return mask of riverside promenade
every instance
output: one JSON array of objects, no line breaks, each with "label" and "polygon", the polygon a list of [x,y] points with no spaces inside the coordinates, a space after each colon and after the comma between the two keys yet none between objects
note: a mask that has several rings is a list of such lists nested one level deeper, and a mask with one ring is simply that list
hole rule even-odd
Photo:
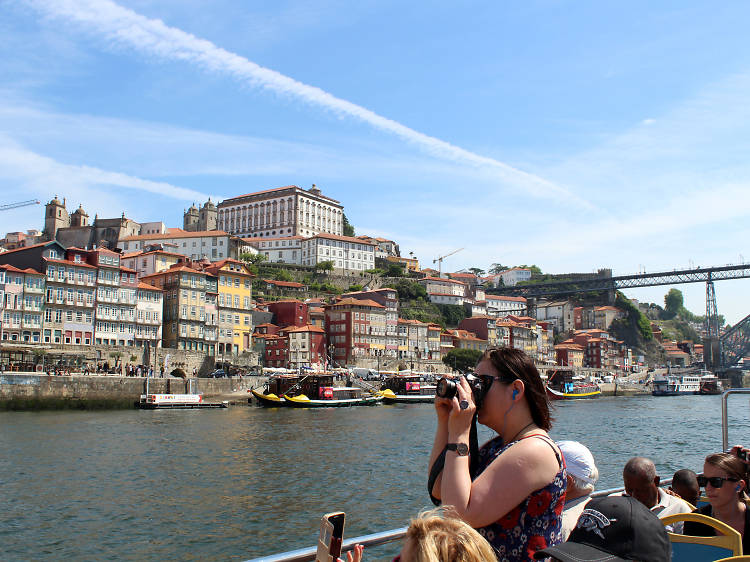
[{"label": "riverside promenade", "polygon": [[[91,375],[75,374],[60,376],[35,373],[17,373],[0,373],[0,410],[71,409],[100,409],[133,408],[134,404],[146,390],[146,377],[126,377],[118,375]],[[227,378],[165,378],[153,377],[148,380],[149,393],[188,393],[192,385],[193,392],[201,393],[207,398],[246,404],[249,389],[260,385],[265,378],[254,376]]]}]

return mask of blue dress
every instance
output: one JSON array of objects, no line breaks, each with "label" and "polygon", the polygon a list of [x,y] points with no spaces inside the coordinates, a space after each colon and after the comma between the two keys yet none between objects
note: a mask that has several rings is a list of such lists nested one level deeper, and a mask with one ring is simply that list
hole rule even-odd
[{"label": "blue dress", "polygon": [[[553,447],[551,439],[543,435],[533,434],[520,439],[535,437],[546,441],[554,451],[559,463],[560,469],[551,483],[529,495],[524,501],[495,522],[476,530],[492,545],[499,560],[504,561],[533,560],[535,552],[562,542],[562,518],[567,482],[564,461]],[[504,445],[500,435],[485,444],[479,451],[478,477],[497,457],[520,440]]]}]

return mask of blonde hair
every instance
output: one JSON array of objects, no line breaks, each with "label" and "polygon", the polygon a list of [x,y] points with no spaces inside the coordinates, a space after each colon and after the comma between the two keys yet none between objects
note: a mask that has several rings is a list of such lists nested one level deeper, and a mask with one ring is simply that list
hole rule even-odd
[{"label": "blonde hair", "polygon": [[406,533],[406,540],[411,539],[414,550],[414,562],[483,562],[496,560],[496,556],[490,544],[473,528],[463,521],[451,516],[451,506],[444,507],[422,512],[416,518],[411,521]]}]

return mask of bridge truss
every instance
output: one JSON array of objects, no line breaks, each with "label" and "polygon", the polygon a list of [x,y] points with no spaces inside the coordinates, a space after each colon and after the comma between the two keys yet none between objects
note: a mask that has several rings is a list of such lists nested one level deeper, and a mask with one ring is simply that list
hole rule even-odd
[{"label": "bridge truss", "polygon": [[739,361],[750,353],[750,314],[741,321],[726,332],[721,338],[721,344],[723,359],[722,363],[727,366],[734,366]]}]

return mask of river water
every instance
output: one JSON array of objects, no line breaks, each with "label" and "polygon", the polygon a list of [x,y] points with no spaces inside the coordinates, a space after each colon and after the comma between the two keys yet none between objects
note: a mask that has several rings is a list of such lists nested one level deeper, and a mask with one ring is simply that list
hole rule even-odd
[{"label": "river water", "polygon": [[[310,410],[233,407],[227,410],[52,412],[0,412],[0,538],[4,559],[153,560],[239,560],[315,545],[320,515],[339,509],[347,513],[345,536],[350,537],[405,526],[411,516],[431,505],[426,492],[426,465],[436,422],[431,404]],[[670,475],[679,468],[701,469],[704,456],[721,448],[721,405],[720,396],[689,396],[668,398],[638,397],[566,402],[556,406],[553,438],[579,440],[591,448],[601,472],[599,488],[621,486],[621,467],[630,456],[641,455],[654,459],[661,474]],[[730,398],[730,443],[750,441],[747,398]],[[400,547],[391,544],[365,554],[368,561],[389,559]],[[479,443],[492,436],[483,428]]]}]

